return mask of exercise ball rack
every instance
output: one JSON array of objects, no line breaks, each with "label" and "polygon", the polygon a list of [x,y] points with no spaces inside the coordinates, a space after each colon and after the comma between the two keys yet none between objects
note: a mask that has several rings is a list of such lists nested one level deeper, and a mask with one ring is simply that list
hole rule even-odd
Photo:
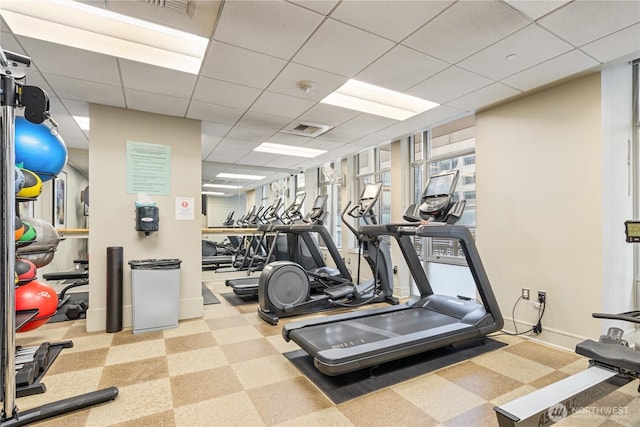
[{"label": "exercise ball rack", "polygon": [[24,116],[29,122],[40,124],[49,118],[49,99],[45,91],[35,86],[26,86],[23,81],[31,61],[29,57],[3,50],[0,46],[0,82],[2,115],[0,125],[0,158],[2,165],[0,184],[2,195],[0,202],[0,277],[2,281],[2,301],[0,305],[0,371],[2,405],[0,415],[0,426],[20,426],[61,415],[73,411],[86,408],[115,399],[118,393],[117,387],[111,387],[49,403],[34,408],[19,412],[16,405],[16,388],[15,365],[16,354],[15,335],[16,327],[37,314],[37,310],[33,313],[21,313],[16,321],[14,280],[15,270],[15,247],[14,236],[15,214],[15,121],[17,108],[24,108]]}]

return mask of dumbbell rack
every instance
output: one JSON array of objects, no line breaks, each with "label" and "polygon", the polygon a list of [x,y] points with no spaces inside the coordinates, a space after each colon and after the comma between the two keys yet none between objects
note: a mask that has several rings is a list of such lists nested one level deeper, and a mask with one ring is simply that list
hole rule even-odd
[{"label": "dumbbell rack", "polygon": [[46,392],[46,386],[41,381],[57,357],[64,348],[69,348],[73,347],[72,341],[64,341],[57,343],[43,343],[39,346],[27,347],[16,347],[16,354],[15,366],[16,376],[16,397],[18,398]]},{"label": "dumbbell rack", "polygon": [[[115,399],[118,393],[117,387],[111,387],[57,401],[24,411],[19,412],[16,406],[16,376],[15,369],[16,357],[15,334],[18,317],[22,317],[20,321],[29,320],[30,313],[24,316],[16,316],[15,307],[15,246],[14,242],[15,210],[14,196],[15,192],[15,108],[25,108],[24,115],[29,121],[39,124],[49,117],[49,103],[47,93],[36,87],[26,86],[16,81],[24,78],[31,61],[29,57],[5,51],[0,46],[0,91],[1,95],[0,148],[1,171],[0,176],[0,189],[2,193],[0,200],[0,275],[2,296],[0,298],[0,390],[2,401],[0,416],[0,426],[20,426],[53,417]],[[35,316],[37,312],[30,315]]]}]

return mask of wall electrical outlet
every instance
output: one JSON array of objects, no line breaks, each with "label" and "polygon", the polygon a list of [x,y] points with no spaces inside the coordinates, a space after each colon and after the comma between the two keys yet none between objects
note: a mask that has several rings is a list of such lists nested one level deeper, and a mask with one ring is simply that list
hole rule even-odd
[{"label": "wall electrical outlet", "polygon": [[542,304],[546,303],[546,291],[538,291],[538,301],[541,305]]},{"label": "wall electrical outlet", "polygon": [[530,298],[530,289],[528,288],[522,288],[522,299],[525,300],[529,300]]}]

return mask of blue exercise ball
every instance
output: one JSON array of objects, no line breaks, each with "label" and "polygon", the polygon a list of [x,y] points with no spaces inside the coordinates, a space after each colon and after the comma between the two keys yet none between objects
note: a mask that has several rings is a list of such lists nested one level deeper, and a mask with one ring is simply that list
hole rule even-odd
[{"label": "blue exercise ball", "polygon": [[34,124],[22,117],[17,117],[15,123],[15,158],[16,163],[22,163],[25,169],[32,171],[38,175],[43,182],[51,179],[61,172],[67,161],[68,154],[66,146],[60,135],[54,135],[49,127],[44,124]]}]

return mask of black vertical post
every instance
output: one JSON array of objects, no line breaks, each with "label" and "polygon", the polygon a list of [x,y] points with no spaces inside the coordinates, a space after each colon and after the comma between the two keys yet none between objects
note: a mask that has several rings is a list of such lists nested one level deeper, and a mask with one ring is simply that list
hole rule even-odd
[{"label": "black vertical post", "polygon": [[123,308],[123,247],[107,247],[107,284],[106,307],[106,333],[120,332],[123,328],[123,318],[122,314]]}]

